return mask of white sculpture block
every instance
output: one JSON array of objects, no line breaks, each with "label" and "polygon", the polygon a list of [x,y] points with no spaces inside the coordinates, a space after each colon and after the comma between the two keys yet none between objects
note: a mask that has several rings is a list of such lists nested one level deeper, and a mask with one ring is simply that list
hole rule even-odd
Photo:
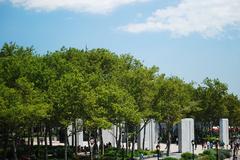
[{"label": "white sculpture block", "polygon": [[[144,129],[141,130],[138,141],[138,145],[139,149],[143,149],[154,150],[156,145],[157,145],[158,141],[158,125],[154,120],[150,120],[150,122],[146,125],[145,134],[145,144],[144,149],[142,143],[143,143],[144,131]],[[144,123],[142,121],[141,126],[142,128],[144,124]]]},{"label": "white sculpture block", "polygon": [[102,131],[103,143],[106,144],[110,142],[112,146],[112,147],[116,147],[117,146],[116,143],[116,137],[115,139],[116,131],[116,126],[112,126],[112,128],[108,130],[104,130]]},{"label": "white sculpture block", "polygon": [[179,124],[178,132],[179,138],[178,137],[179,141],[179,152],[183,153],[186,152],[192,152],[192,140],[194,140],[194,120],[191,118],[185,118],[184,120],[183,118]]},{"label": "white sculpture block", "polygon": [[220,119],[220,142],[224,142],[225,145],[229,145],[229,124],[228,119]]}]

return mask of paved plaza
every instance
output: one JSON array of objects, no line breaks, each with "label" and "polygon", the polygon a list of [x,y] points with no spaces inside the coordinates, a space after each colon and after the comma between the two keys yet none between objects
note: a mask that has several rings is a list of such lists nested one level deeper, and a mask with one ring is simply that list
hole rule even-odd
[{"label": "paved plaza", "polygon": [[[183,153],[179,153],[178,150],[178,145],[174,144],[171,144],[170,149],[170,157],[181,158],[181,154]],[[194,154],[198,154],[203,152],[205,150],[203,150],[201,145],[197,145],[197,147],[195,151],[194,149]],[[165,152],[164,153],[164,155],[165,155],[167,151],[166,146],[166,144],[161,143],[161,151]],[[154,157],[150,158],[145,158],[148,160],[156,160],[157,158],[158,157]],[[164,156],[159,159],[166,157]]]}]

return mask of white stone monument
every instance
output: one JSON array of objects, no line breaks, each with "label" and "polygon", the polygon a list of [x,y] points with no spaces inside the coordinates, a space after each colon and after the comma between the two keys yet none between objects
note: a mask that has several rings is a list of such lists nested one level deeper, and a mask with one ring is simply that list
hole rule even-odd
[{"label": "white stone monument", "polygon": [[102,131],[103,143],[106,144],[110,142],[112,146],[112,147],[116,147],[117,146],[116,143],[116,137],[115,139],[116,131],[116,126],[112,126],[111,129],[108,130],[104,130]]},{"label": "white stone monument", "polygon": [[179,152],[183,153],[186,152],[192,152],[192,140],[194,140],[194,120],[191,118],[185,118],[184,120],[183,118],[179,124],[178,132],[179,138],[178,137],[179,141]]},{"label": "white stone monument", "polygon": [[[146,125],[145,136],[145,144],[144,149],[142,143],[143,143],[144,131],[144,129],[142,129],[139,135],[138,144],[138,149],[143,149],[154,150],[156,145],[157,145],[158,139],[158,125],[154,120],[150,120],[150,122]],[[141,126],[141,128],[144,124],[142,121]]]},{"label": "white stone monument", "polygon": [[228,119],[220,119],[220,142],[224,142],[225,146],[228,146],[229,144],[229,124]]}]

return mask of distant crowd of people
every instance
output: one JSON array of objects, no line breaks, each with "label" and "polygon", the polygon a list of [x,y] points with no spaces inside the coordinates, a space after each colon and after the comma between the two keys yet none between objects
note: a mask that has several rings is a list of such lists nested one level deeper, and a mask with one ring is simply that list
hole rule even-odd
[{"label": "distant crowd of people", "polygon": [[217,141],[202,141],[202,149],[211,149],[215,147],[216,148],[220,146],[220,147],[224,147],[225,143],[224,145],[224,142],[217,143],[219,142]]}]

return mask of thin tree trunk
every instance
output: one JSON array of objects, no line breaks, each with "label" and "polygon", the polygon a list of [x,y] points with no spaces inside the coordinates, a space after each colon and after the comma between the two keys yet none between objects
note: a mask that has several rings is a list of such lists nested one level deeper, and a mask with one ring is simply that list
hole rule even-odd
[{"label": "thin tree trunk", "polygon": [[104,146],[103,141],[102,130],[100,127],[99,131],[100,145],[100,149],[102,157],[104,154]]},{"label": "thin tree trunk", "polygon": [[72,136],[71,141],[71,145],[73,148],[75,143],[74,140],[75,136],[74,135],[75,133],[74,132],[75,128],[74,130],[75,124],[76,123],[72,123],[72,133],[71,138]]},{"label": "thin tree trunk", "polygon": [[132,160],[133,158],[135,146],[135,133],[133,133],[132,144],[131,157]]},{"label": "thin tree trunk", "polygon": [[52,146],[52,132],[51,127],[48,127],[49,139],[49,145]]},{"label": "thin tree trunk", "polygon": [[48,152],[47,139],[47,133],[48,135],[47,128],[47,123],[45,126],[44,142],[45,142],[45,160],[48,160]]},{"label": "thin tree trunk", "polygon": [[167,129],[167,133],[168,131],[167,136],[168,134],[167,147],[167,156],[169,156],[170,152],[171,138],[171,128],[172,130],[171,126],[168,126]]},{"label": "thin tree trunk", "polygon": [[67,128],[63,129],[65,130],[65,154],[64,152],[65,157],[64,160],[68,160],[68,139]]},{"label": "thin tree trunk", "polygon": [[119,136],[117,145],[117,149],[120,149],[121,147],[122,133],[122,126],[120,124],[119,131],[119,135],[117,136]]},{"label": "thin tree trunk", "polygon": [[28,132],[28,141],[27,142],[29,148],[31,141],[31,129],[29,127]]},{"label": "thin tree trunk", "polygon": [[3,152],[3,156],[4,160],[7,158],[7,148],[9,141],[8,143],[9,135],[9,134],[7,130],[5,131],[7,132],[3,132],[7,134],[3,137],[5,138],[4,141]]},{"label": "thin tree trunk", "polygon": [[98,130],[97,129],[93,132],[95,133],[94,136],[94,140],[93,151],[94,155],[93,153],[94,157],[98,154],[96,153],[99,153],[99,149],[97,145],[97,139],[98,135],[97,132]]},{"label": "thin tree trunk", "polygon": [[17,153],[16,142],[14,134],[12,134],[12,140],[13,150],[14,160],[18,160]]},{"label": "thin tree trunk", "polygon": [[208,125],[209,126],[208,129],[208,135],[209,133],[212,137],[212,135],[211,122],[209,122]]},{"label": "thin tree trunk", "polygon": [[30,137],[31,143],[30,142],[31,145],[31,149],[33,147],[34,139],[33,134],[34,130],[33,132],[33,127],[31,127],[30,133]]},{"label": "thin tree trunk", "polygon": [[88,132],[88,138],[89,138],[88,142],[88,146],[90,150],[90,159],[93,160],[93,147],[90,143],[90,140],[91,132]]},{"label": "thin tree trunk", "polygon": [[161,143],[161,140],[162,128],[160,123],[158,123],[159,128],[158,139],[158,143]]},{"label": "thin tree trunk", "polygon": [[117,126],[115,132],[117,133],[115,134],[116,140],[116,145],[118,145],[118,128]]},{"label": "thin tree trunk", "polygon": [[39,148],[40,144],[39,131],[39,126],[37,126],[37,145]]},{"label": "thin tree trunk", "polygon": [[32,134],[33,134],[33,127],[31,127],[30,130],[30,149],[29,154],[31,157],[33,149],[34,138]]},{"label": "thin tree trunk", "polygon": [[146,126],[144,126],[143,141],[142,144],[142,148],[144,151],[145,147],[145,142],[146,130]]},{"label": "thin tree trunk", "polygon": [[37,124],[37,134],[36,132],[37,136],[36,134],[37,138],[37,150],[36,157],[39,158],[39,152],[40,144],[39,131],[39,126]]},{"label": "thin tree trunk", "polygon": [[126,143],[125,141],[126,145],[126,155],[128,155],[128,146],[129,148],[128,143],[128,126],[129,125],[125,124],[125,132],[126,136],[125,134],[126,138]]},{"label": "thin tree trunk", "polygon": [[77,128],[76,119],[74,122],[74,131],[75,139],[74,137],[75,141],[75,154],[77,157],[78,147],[77,141],[78,143],[77,139],[78,141],[77,132]]}]

